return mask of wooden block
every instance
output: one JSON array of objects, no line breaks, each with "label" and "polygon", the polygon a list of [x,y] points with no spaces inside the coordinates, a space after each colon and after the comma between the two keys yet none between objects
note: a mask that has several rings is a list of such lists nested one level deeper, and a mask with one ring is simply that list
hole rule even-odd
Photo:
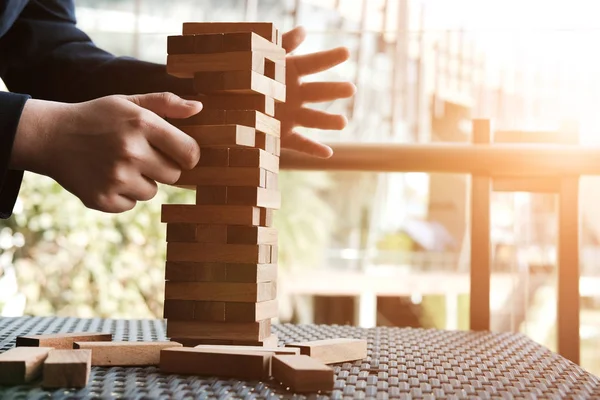
[{"label": "wooden block", "polygon": [[281,193],[277,190],[269,190],[264,188],[254,187],[229,187],[227,191],[227,204],[234,205],[249,205],[271,209],[279,209],[281,205]]},{"label": "wooden block", "polygon": [[181,78],[193,78],[195,73],[210,71],[253,71],[261,77],[264,72],[264,56],[248,51],[235,52],[204,54],[171,54],[167,56],[167,61],[166,70],[168,74]]},{"label": "wooden block", "polygon": [[48,334],[21,336],[17,337],[16,342],[17,347],[27,346],[32,347],[51,347],[55,349],[72,349],[73,345],[73,342],[77,341],[81,342],[86,341],[112,341],[112,334],[108,333],[88,332],[75,332],[73,333],[68,333]]},{"label": "wooden block", "polygon": [[200,112],[188,118],[181,119],[179,118],[167,118],[168,122],[177,127],[180,128],[191,125],[221,125],[226,124],[226,110],[207,109]]},{"label": "wooden block", "polygon": [[196,167],[225,167],[229,166],[229,148],[202,148],[201,151],[201,156],[199,161]]},{"label": "wooden block", "polygon": [[183,344],[186,347],[193,347],[199,345],[229,345],[246,346],[269,347],[278,347],[278,338],[276,334],[273,334],[260,341],[254,340],[234,340],[212,339],[190,338],[173,338],[173,340]]},{"label": "wooden block", "polygon": [[91,351],[91,365],[96,366],[146,366],[159,365],[160,353],[161,349],[183,347],[180,343],[169,341],[143,342],[119,341],[111,342],[74,342],[75,349],[86,349]]},{"label": "wooden block", "polygon": [[225,303],[225,321],[230,322],[251,322],[264,320],[278,317],[278,303],[275,299],[273,300],[254,303],[230,302]]},{"label": "wooden block", "polygon": [[175,184],[179,185],[208,186],[238,186],[265,187],[266,183],[266,176],[263,169],[248,167],[242,168],[232,167],[202,167],[189,170],[183,171],[179,179]]},{"label": "wooden block", "polygon": [[229,167],[251,167],[260,168],[275,173],[279,173],[279,158],[273,154],[258,148],[236,148],[229,151]]},{"label": "wooden block", "polygon": [[241,323],[233,322],[209,322],[189,321],[167,320],[167,335],[170,337],[184,337],[206,339],[239,340],[259,341],[264,339],[270,335],[271,325],[270,319],[256,322]]},{"label": "wooden block", "polygon": [[335,339],[328,339],[297,343],[287,343],[285,347],[295,347],[300,348],[301,354],[309,356],[326,364],[339,363],[343,362],[359,360],[367,357],[367,341],[362,339],[340,338]]},{"label": "wooden block", "polygon": [[264,208],[260,208],[259,220],[259,224],[260,226],[271,227],[273,226],[273,211],[272,209]]},{"label": "wooden block", "polygon": [[161,218],[162,222],[175,223],[219,224],[242,225],[259,225],[262,217],[260,208],[249,206],[222,206],[200,205],[183,204],[179,205],[171,204],[163,204]]},{"label": "wooden block", "polygon": [[262,94],[272,98],[280,102],[285,102],[286,98],[286,86],[282,83],[263,75],[263,72],[246,68],[241,68],[241,70],[224,70],[202,71],[196,72],[193,76],[194,80],[193,84],[195,92],[206,95],[221,94],[230,94],[247,95]]},{"label": "wooden block", "polygon": [[223,40],[223,51],[235,52],[242,51],[251,51],[268,57],[274,61],[279,61],[283,66],[285,61],[286,53],[285,49],[273,42],[253,32],[239,32],[235,33],[225,33]]},{"label": "wooden block", "polygon": [[165,284],[165,300],[182,300],[203,301],[216,302],[220,301],[227,302],[248,302],[252,303],[268,301],[276,298],[277,290],[276,282],[245,283],[233,282],[177,282],[167,281]]},{"label": "wooden block", "polygon": [[305,355],[274,355],[272,358],[272,377],[295,392],[306,392],[329,391],[333,390],[334,382],[334,370],[321,362]]},{"label": "wooden block", "polygon": [[278,32],[273,23],[259,22],[238,22],[234,23],[224,22],[187,22],[183,24],[182,35],[199,34],[209,34],[241,32],[253,32],[262,37],[274,43],[281,45],[278,41]]},{"label": "wooden block", "polygon": [[205,54],[231,52],[251,51],[265,56],[269,56],[272,60],[285,61],[286,51],[280,46],[272,42],[253,32],[235,32],[233,33],[211,33],[190,35],[174,36],[168,37],[167,54]]},{"label": "wooden block", "polygon": [[167,226],[167,242],[203,243],[227,243],[227,225],[211,225],[197,224],[175,223],[169,223]]},{"label": "wooden block", "polygon": [[261,112],[252,110],[226,110],[226,120],[228,124],[235,124],[255,128],[256,132],[260,132],[279,138],[280,134],[280,121]]},{"label": "wooden block", "polygon": [[228,197],[228,187],[224,186],[196,186],[196,205],[226,205]]},{"label": "wooden block", "polygon": [[181,35],[177,36],[167,36],[167,54],[187,54],[194,53],[194,36],[186,36]]},{"label": "wooden block", "polygon": [[254,147],[255,143],[255,129],[247,126],[235,125],[189,125],[181,128],[182,131],[195,139],[201,148],[208,147]]},{"label": "wooden block", "polygon": [[166,299],[164,302],[163,314],[163,318],[167,319],[186,320],[194,320],[194,312],[195,306],[194,301],[184,300],[176,300]]},{"label": "wooden block", "polygon": [[250,94],[246,95],[215,95],[207,96],[203,95],[191,96],[183,96],[187,99],[199,101],[203,104],[203,110],[254,110],[267,114],[265,115],[274,116],[275,114],[275,100],[271,97],[260,94]]},{"label": "wooden block", "polygon": [[261,149],[278,157],[279,157],[280,153],[280,139],[271,135],[267,135],[261,132],[256,131],[255,147]]},{"label": "wooden block", "polygon": [[42,371],[42,366],[49,353],[53,349],[49,347],[16,347],[8,350],[0,354],[0,385],[21,385],[32,381],[38,377]]},{"label": "wooden block", "polygon": [[227,226],[227,243],[232,244],[261,244],[276,245],[278,242],[278,233],[276,228],[245,226]]},{"label": "wooden block", "polygon": [[210,351],[212,350],[224,352],[229,352],[238,354],[242,353],[253,352],[264,352],[276,354],[281,355],[287,354],[288,355],[300,355],[299,349],[280,347],[272,347],[252,346],[230,345],[213,345],[201,344],[194,347],[198,349],[202,349]]},{"label": "wooden block", "polygon": [[68,388],[81,388],[86,387],[89,380],[91,369],[91,358],[92,352],[88,349],[58,349],[50,352],[44,363],[42,387],[47,389]]},{"label": "wooden block", "polygon": [[167,261],[186,261],[216,263],[244,263],[261,264],[270,263],[271,249],[269,245],[220,244],[204,243],[193,243],[171,242],[167,244]]},{"label": "wooden block", "polygon": [[277,263],[278,259],[278,245],[275,245],[271,246],[271,263]]},{"label": "wooden block", "polygon": [[276,62],[269,58],[265,58],[264,74],[265,76],[278,82],[284,84],[286,83],[286,71],[285,64]]},{"label": "wooden block", "polygon": [[160,369],[161,373],[177,374],[202,375],[234,378],[252,380],[266,380],[269,376],[269,363],[272,353],[258,352],[234,354],[229,352],[219,352],[216,350],[208,350],[193,348],[184,348],[161,349],[160,358]]},{"label": "wooden block", "polygon": [[227,282],[268,282],[277,280],[277,264],[273,263],[267,264],[238,264],[230,263],[232,264],[227,264],[226,277]]},{"label": "wooden block", "polygon": [[213,263],[191,262],[179,262],[167,261],[165,271],[165,279],[169,281],[180,282],[224,282],[253,283],[277,281],[277,264],[261,264]]},{"label": "wooden block", "polygon": [[165,300],[164,311],[164,318],[175,320],[224,322],[225,320],[225,307],[226,303],[221,301],[206,301],[184,300]]},{"label": "wooden block", "polygon": [[279,188],[278,183],[278,174],[270,171],[266,171],[265,178],[265,188],[269,190],[276,190]]}]

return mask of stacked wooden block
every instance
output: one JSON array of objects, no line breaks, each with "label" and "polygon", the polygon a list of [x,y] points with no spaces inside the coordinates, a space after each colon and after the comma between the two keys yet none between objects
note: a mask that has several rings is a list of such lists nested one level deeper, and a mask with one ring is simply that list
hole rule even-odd
[{"label": "stacked wooden block", "polygon": [[277,316],[276,284],[277,272],[277,232],[273,226],[273,210],[279,208],[281,199],[278,187],[280,140],[280,123],[275,117],[275,103],[285,101],[285,51],[281,46],[281,36],[272,23],[184,23],[182,35],[168,37],[167,73],[178,77],[193,79],[197,99],[203,103],[203,111],[189,119],[169,121],[197,140],[201,148],[201,160],[195,169],[183,172],[177,185],[196,188],[196,205],[163,205],[161,220],[167,224],[167,254],[164,316],[167,320],[167,335],[185,345],[210,344],[225,344],[277,346],[277,337],[271,334],[271,319]]}]

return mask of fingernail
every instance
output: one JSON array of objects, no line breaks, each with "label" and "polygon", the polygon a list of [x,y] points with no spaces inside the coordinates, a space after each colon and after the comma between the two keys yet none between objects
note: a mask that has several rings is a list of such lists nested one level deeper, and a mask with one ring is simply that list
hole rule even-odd
[{"label": "fingernail", "polygon": [[186,106],[191,107],[197,107],[198,105],[202,106],[202,103],[198,101],[190,100],[185,100],[184,103]]}]

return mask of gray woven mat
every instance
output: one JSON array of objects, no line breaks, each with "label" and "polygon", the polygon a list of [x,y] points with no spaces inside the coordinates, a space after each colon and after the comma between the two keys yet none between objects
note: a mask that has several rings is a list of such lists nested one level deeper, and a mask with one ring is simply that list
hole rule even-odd
[{"label": "gray woven mat", "polygon": [[[90,398],[165,399],[241,399],[310,398],[321,399],[364,398],[383,399],[390,398],[413,399],[600,399],[600,379],[519,334],[474,333],[402,328],[385,328],[365,329],[343,326],[298,326],[285,324],[273,327],[282,342],[340,337],[366,338],[369,342],[369,356],[365,360],[335,366],[336,379],[334,391],[325,395],[302,396],[291,394],[274,382],[249,382],[211,378],[160,374],[157,368],[107,368],[93,367],[89,386],[82,390],[43,391],[38,384],[15,387],[0,387],[0,399],[67,399]],[[161,340],[165,338],[165,326],[163,321],[24,317],[20,318],[0,318],[0,352],[13,347],[16,335],[78,331],[112,331],[116,340]]]}]

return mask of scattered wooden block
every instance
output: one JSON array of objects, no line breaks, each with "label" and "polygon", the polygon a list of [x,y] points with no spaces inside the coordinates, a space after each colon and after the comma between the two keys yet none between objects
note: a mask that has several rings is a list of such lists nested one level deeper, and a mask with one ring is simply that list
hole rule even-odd
[{"label": "scattered wooden block", "polygon": [[175,282],[169,281],[165,283],[165,300],[219,301],[228,302],[248,302],[252,303],[268,301],[276,298],[277,289],[276,282],[243,283],[237,282]]},{"label": "scattered wooden block", "polygon": [[111,342],[74,342],[75,349],[87,349],[91,351],[91,365],[96,366],[144,366],[159,365],[160,353],[161,349],[183,347],[180,343],[168,341],[146,342],[116,341]]},{"label": "scattered wooden block", "polygon": [[201,151],[201,156],[199,161],[196,167],[225,167],[229,166],[229,148],[202,148]]},{"label": "scattered wooden block", "polygon": [[275,318],[278,316],[278,302],[274,298],[274,300],[252,303],[230,302],[225,303],[225,322],[252,322]]},{"label": "scattered wooden block", "polygon": [[202,167],[189,170],[183,171],[179,179],[175,184],[179,185],[208,186],[240,186],[265,187],[266,183],[266,178],[264,170],[256,168],[217,167]]},{"label": "scattered wooden block", "polygon": [[16,347],[21,347],[25,346],[30,347],[51,347],[55,349],[72,349],[74,341],[84,342],[85,341],[112,341],[112,334],[108,333],[74,332],[70,333],[47,334],[20,336],[16,338]]},{"label": "scattered wooden block", "polygon": [[249,68],[241,70],[223,70],[201,71],[196,72],[193,76],[194,80],[193,84],[195,92],[206,95],[221,94],[239,94],[248,95],[261,94],[275,99],[280,102],[285,102],[286,96],[286,86],[282,83],[263,75],[264,71],[251,70]]},{"label": "scattered wooden block", "polygon": [[261,244],[276,245],[278,242],[278,232],[276,228],[249,226],[226,226],[227,232],[227,243],[232,244]]},{"label": "scattered wooden block", "polygon": [[229,352],[238,354],[252,352],[263,352],[270,353],[278,355],[300,355],[299,349],[280,347],[272,347],[252,346],[230,345],[212,345],[202,344],[193,347],[204,350],[211,351]]},{"label": "scattered wooden block", "polygon": [[255,129],[247,126],[237,125],[189,125],[181,128],[182,131],[193,137],[202,148],[207,147],[253,147],[255,144]]},{"label": "scattered wooden block", "polygon": [[238,22],[234,23],[222,22],[209,22],[205,23],[191,22],[183,23],[183,35],[199,34],[243,32],[253,32],[266,39],[281,46],[281,42],[278,42],[278,32],[273,23],[255,22]]},{"label": "scattered wooden block", "polygon": [[340,338],[331,339],[311,341],[298,343],[288,343],[285,347],[295,347],[300,349],[301,354],[309,356],[326,364],[331,364],[359,360],[367,357],[367,341],[362,339]]},{"label": "scattered wooden block", "polygon": [[183,337],[205,339],[234,340],[240,340],[259,341],[264,339],[270,335],[271,325],[270,319],[256,322],[243,323],[227,322],[207,322],[189,321],[167,320],[167,335],[170,337]]},{"label": "scattered wooden block", "polygon": [[259,148],[236,148],[229,151],[229,167],[249,167],[260,168],[275,173],[279,173],[279,158],[273,154]]},{"label": "scattered wooden block", "polygon": [[244,51],[242,52],[235,52],[204,54],[171,54],[167,56],[167,61],[166,70],[168,74],[181,78],[193,78],[195,73],[207,71],[255,71],[260,77],[264,72],[264,56],[250,51]]},{"label": "scattered wooden block", "polygon": [[167,226],[167,234],[166,238],[167,242],[207,243],[219,243],[223,244],[227,243],[227,225],[196,224],[178,223],[169,223]]},{"label": "scattered wooden block", "polygon": [[44,362],[42,387],[49,389],[66,388],[82,388],[87,386],[91,370],[91,350],[85,349],[60,349],[58,350],[52,350]]},{"label": "scattered wooden block", "polygon": [[277,264],[273,263],[267,264],[210,263],[196,262],[181,262],[167,261],[165,271],[165,279],[169,281],[180,282],[223,282],[254,283],[277,281]]},{"label": "scattered wooden block", "polygon": [[284,84],[286,83],[286,71],[285,64],[276,62],[268,58],[265,58],[264,74],[265,76],[278,82]]},{"label": "scattered wooden block", "polygon": [[234,340],[212,339],[190,338],[173,338],[173,340],[183,344],[186,347],[192,347],[203,344],[208,345],[227,345],[246,346],[269,347],[278,347],[278,339],[277,335],[273,334],[260,341],[254,340]]},{"label": "scattered wooden block", "polygon": [[263,264],[270,263],[271,250],[270,245],[252,245],[230,244],[196,243],[171,242],[167,244],[167,261],[186,261],[197,262],[220,263],[242,263]]},{"label": "scattered wooden block", "polygon": [[219,224],[240,225],[259,225],[261,220],[261,208],[249,206],[220,206],[202,205],[180,204],[164,204],[162,207],[162,212],[161,216],[162,222],[173,223]]},{"label": "scattered wooden block", "polygon": [[275,114],[275,100],[271,97],[259,94],[241,96],[237,95],[217,95],[205,96],[201,95],[195,96],[183,96],[187,99],[200,101],[203,105],[203,110],[254,110],[267,114],[265,115],[274,116]]},{"label": "scattered wooden block", "polygon": [[174,348],[162,350],[160,356],[160,369],[161,373],[217,376],[253,380],[264,380],[269,378],[269,362],[272,353],[258,352],[251,352],[235,354],[228,352],[220,352],[216,350],[208,350],[193,348]]},{"label": "scattered wooden block", "polygon": [[0,385],[21,385],[32,381],[38,377],[42,371],[42,366],[49,353],[53,349],[49,347],[16,347],[8,350],[0,354]]},{"label": "scattered wooden block", "polygon": [[271,209],[279,209],[281,205],[281,193],[277,190],[272,190],[256,187],[229,187],[227,191],[227,204],[234,205],[249,205]]},{"label": "scattered wooden block", "polygon": [[306,392],[329,391],[333,390],[334,382],[334,372],[332,368],[327,366],[319,361],[305,355],[274,355],[272,358],[272,364],[271,369],[273,378],[281,383],[295,392]]}]

